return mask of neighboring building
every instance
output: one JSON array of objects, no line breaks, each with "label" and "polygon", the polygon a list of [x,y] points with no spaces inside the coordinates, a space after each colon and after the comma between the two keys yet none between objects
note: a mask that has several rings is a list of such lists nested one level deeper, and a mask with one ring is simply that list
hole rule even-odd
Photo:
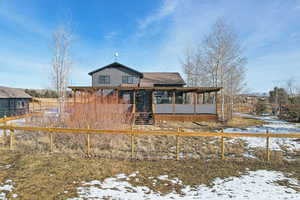
[{"label": "neighboring building", "polygon": [[8,116],[21,115],[29,112],[29,103],[32,99],[31,96],[26,93],[21,89],[11,88],[0,86],[0,117]]},{"label": "neighboring building", "polygon": [[146,123],[152,123],[153,121],[166,120],[196,121],[209,120],[217,120],[218,118],[216,100],[217,93],[222,88],[208,87],[185,87],[185,83],[184,81],[178,72],[147,72],[143,73],[131,68],[116,62],[100,68],[89,73],[92,77],[92,86],[86,87],[82,86],[76,87],[75,86],[69,87],[74,91],[101,91],[102,94],[107,95],[117,90],[119,98],[127,101],[136,117],[136,122]]},{"label": "neighboring building", "polygon": [[234,102],[235,106],[234,108],[234,112],[247,113],[253,113],[256,111],[256,107],[259,101],[265,102],[267,103],[268,96],[265,94],[239,94],[241,95],[236,96]]}]

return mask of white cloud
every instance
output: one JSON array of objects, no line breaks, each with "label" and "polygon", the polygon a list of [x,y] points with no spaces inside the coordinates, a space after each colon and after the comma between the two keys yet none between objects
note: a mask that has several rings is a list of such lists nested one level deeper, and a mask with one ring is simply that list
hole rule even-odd
[{"label": "white cloud", "polygon": [[17,29],[17,31],[22,32],[29,32],[37,34],[42,37],[47,38],[51,37],[51,30],[50,28],[43,25],[37,18],[33,18],[32,16],[28,15],[30,13],[25,14],[21,12],[20,11],[17,7],[22,5],[16,4],[15,5],[13,1],[4,1],[0,3],[0,20],[7,26],[9,26]]},{"label": "white cloud", "polygon": [[152,24],[158,21],[162,20],[167,17],[171,15],[175,12],[182,0],[163,0],[162,5],[155,11],[144,19],[139,22],[139,29],[143,30],[147,28]]},{"label": "white cloud", "polygon": [[[299,48],[294,44],[299,35],[297,17],[298,13],[291,13],[287,12],[296,4],[290,4],[284,1],[263,2],[259,5],[253,1],[246,1],[233,3],[229,3],[225,0],[216,2],[191,0],[178,3],[164,10],[165,3],[155,12],[144,19],[138,28],[139,32],[143,28],[148,30],[143,32],[148,35],[156,28],[160,29],[162,37],[160,38],[159,42],[155,42],[156,47],[151,52],[152,56],[148,63],[151,71],[181,71],[181,66],[179,60],[188,44],[194,45],[200,42],[203,35],[208,33],[212,25],[218,17],[225,17],[228,22],[233,25],[235,29],[241,37],[240,40],[246,48],[245,53],[249,60],[247,81],[250,88],[260,91],[265,91],[274,86],[277,82],[288,79],[290,75],[296,72],[299,67]],[[171,23],[159,23],[169,17],[173,17]],[[281,71],[284,67],[284,72]],[[299,75],[293,75],[299,77]]]}]

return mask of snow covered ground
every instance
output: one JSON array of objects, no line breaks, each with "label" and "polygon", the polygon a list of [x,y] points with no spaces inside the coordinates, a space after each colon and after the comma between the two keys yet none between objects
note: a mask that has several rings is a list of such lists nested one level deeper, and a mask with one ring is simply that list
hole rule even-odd
[{"label": "snow covered ground", "polygon": [[[8,198],[7,199],[6,194],[12,192],[13,188],[13,184],[14,184],[12,180],[9,179],[7,180],[2,184],[0,182],[0,200],[7,200]],[[17,198],[18,195],[16,194],[12,194],[13,199],[14,198]]]},{"label": "snow covered ground", "polygon": [[[190,200],[195,199],[199,200],[204,199],[253,199],[257,200],[264,199],[280,200],[281,199],[300,199],[300,192],[299,194],[300,186],[299,181],[286,177],[282,172],[259,170],[257,171],[251,171],[246,174],[239,177],[231,177],[224,179],[217,178],[213,182],[213,186],[209,187],[205,185],[201,185],[194,187],[188,186],[184,186],[182,190],[181,189],[182,194],[179,194],[174,191],[166,195],[162,195],[159,193],[153,191],[147,187],[141,186],[135,187],[128,182],[129,178],[135,176],[133,175],[126,176],[125,174],[120,174],[114,177],[105,179],[103,182],[96,180],[88,182],[84,182],[82,187],[78,187],[77,189],[79,197],[73,198],[69,200],[94,199],[105,199],[128,200],[158,199],[169,200],[173,199],[184,200]],[[168,179],[167,174],[156,178],[162,180],[167,180],[172,184],[183,184],[179,179]],[[277,183],[277,181],[284,181],[293,187],[282,186]],[[153,180],[153,184],[156,184],[156,179],[149,177]]]},{"label": "snow covered ground", "polygon": [[[251,133],[265,133],[268,131],[275,134],[282,133],[300,133],[300,124],[294,123],[290,123],[282,120],[278,120],[275,116],[262,116],[260,117],[243,114],[240,114],[241,116],[258,119],[263,121],[267,123],[261,126],[256,126],[244,128],[243,129],[237,128],[230,128],[224,129],[224,132]],[[282,150],[282,147],[288,148],[290,150],[296,150],[300,149],[300,141],[294,140],[296,139],[278,138],[271,138],[270,141],[270,148],[274,150]],[[251,147],[265,147],[266,145],[266,140],[263,138],[242,138],[240,139],[246,140],[250,148]],[[234,138],[233,141],[234,143]]]}]

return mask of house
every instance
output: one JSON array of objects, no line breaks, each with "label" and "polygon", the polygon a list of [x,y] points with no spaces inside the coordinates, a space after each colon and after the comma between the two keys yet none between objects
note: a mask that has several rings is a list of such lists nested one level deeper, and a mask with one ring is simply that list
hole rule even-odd
[{"label": "house", "polygon": [[150,124],[157,121],[166,120],[197,121],[218,120],[217,105],[217,92],[222,89],[218,87],[186,87],[185,81],[182,78],[178,72],[141,72],[117,62],[105,66],[88,73],[92,78],[92,86],[73,86],[69,87],[74,92],[97,92],[101,91],[101,94],[108,95],[113,92],[117,92],[119,98],[128,102],[128,104],[132,105],[132,111],[136,117],[136,122],[146,123]]},{"label": "house", "polygon": [[234,102],[235,106],[234,108],[234,112],[247,113],[253,113],[256,111],[256,107],[259,101],[268,103],[267,102],[268,96],[265,94],[254,93],[252,94],[241,94],[235,97]]},{"label": "house", "polygon": [[29,102],[31,101],[32,97],[26,93],[21,89],[12,88],[0,86],[0,118],[6,116],[8,116],[21,115],[29,112]]}]

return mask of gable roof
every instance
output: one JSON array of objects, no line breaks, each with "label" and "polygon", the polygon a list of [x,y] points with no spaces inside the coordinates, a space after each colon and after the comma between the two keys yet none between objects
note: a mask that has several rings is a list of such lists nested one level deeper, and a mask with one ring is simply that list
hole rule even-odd
[{"label": "gable roof", "polygon": [[182,79],[181,75],[177,72],[145,72],[144,74],[143,72],[143,77],[140,82],[141,85],[159,85],[157,84],[166,85],[185,85],[185,81]]},{"label": "gable roof", "polygon": [[23,98],[30,99],[33,98],[22,90],[23,89],[12,88],[0,86],[0,98]]},{"label": "gable roof", "polygon": [[136,70],[129,67],[121,64],[117,62],[114,62],[110,64],[95,70],[87,74],[92,75],[95,73],[107,68],[112,67],[118,68],[119,67],[124,68],[128,70],[132,71],[138,74],[142,77],[143,75],[141,72],[137,71]]}]

